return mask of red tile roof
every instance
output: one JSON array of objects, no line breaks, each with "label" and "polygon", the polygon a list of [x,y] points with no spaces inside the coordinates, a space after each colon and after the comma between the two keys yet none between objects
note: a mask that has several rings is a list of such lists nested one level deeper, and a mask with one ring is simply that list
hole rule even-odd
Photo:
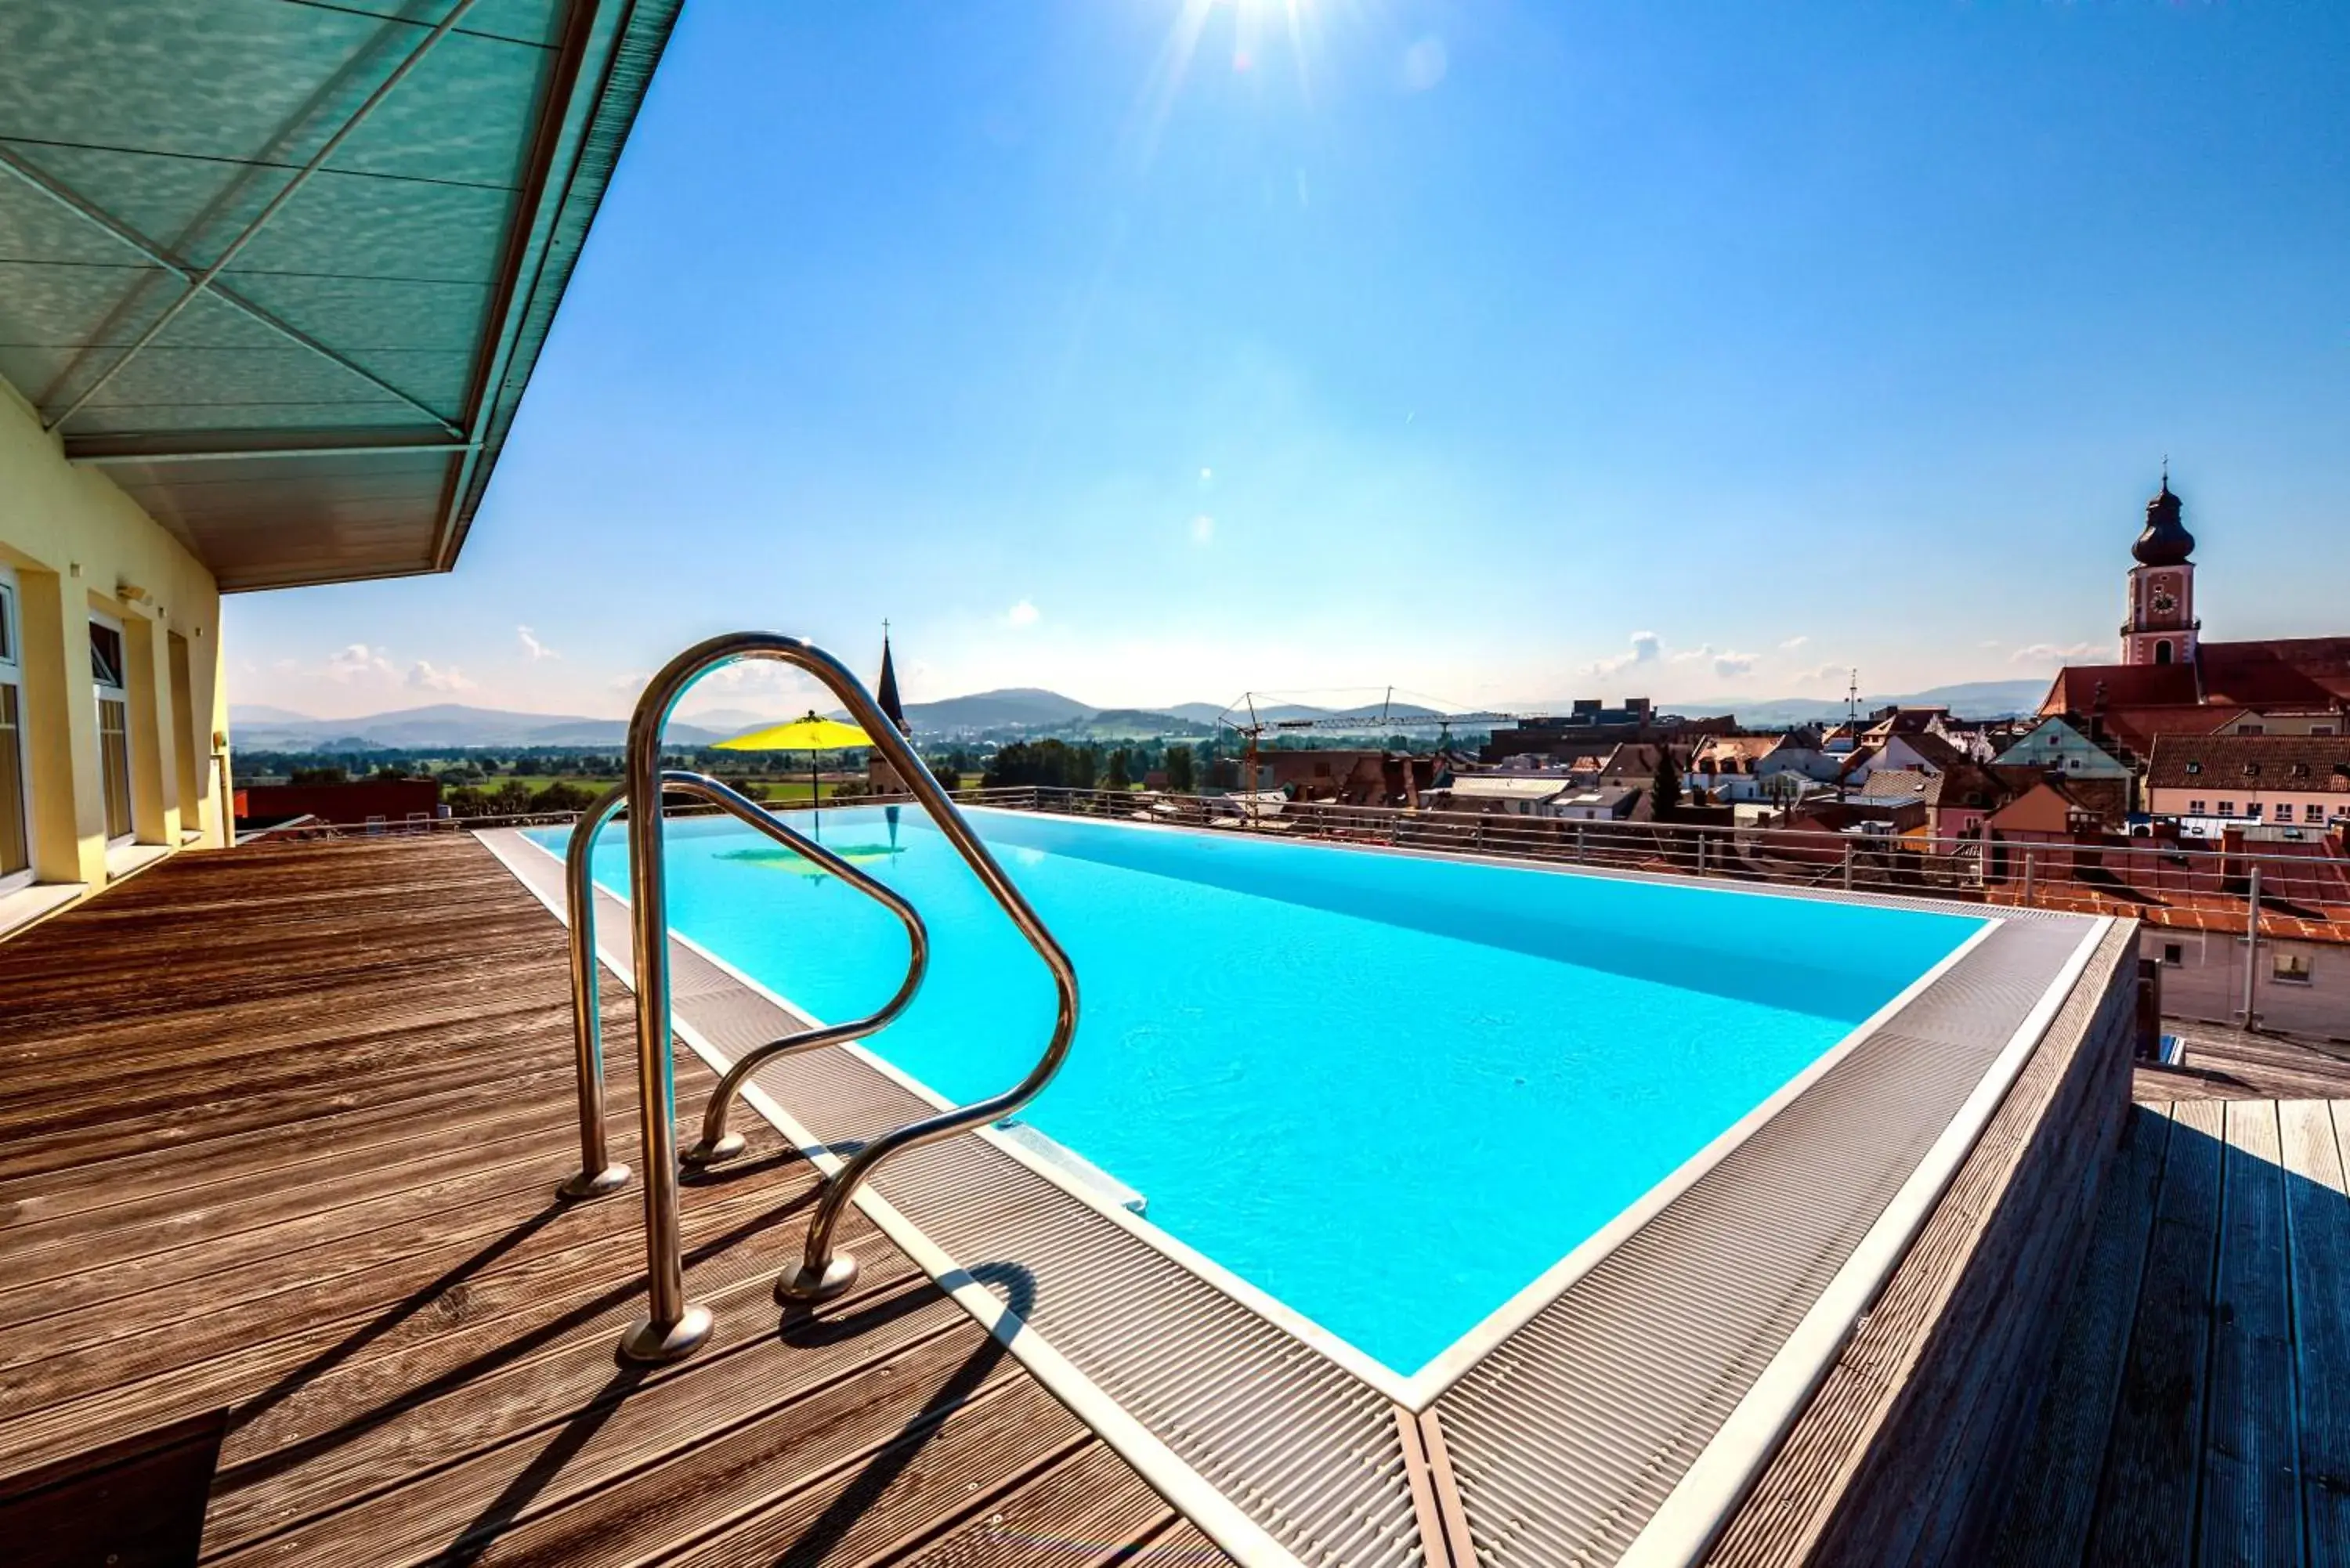
[{"label": "red tile roof", "polygon": [[2350,637],[2202,643],[2198,654],[2206,700],[2252,707],[2307,706],[2323,709],[2350,700]]},{"label": "red tile roof", "polygon": [[2240,791],[2290,793],[2350,791],[2350,737],[2210,735],[2197,736],[2168,735],[2158,740],[2148,765],[2148,787],[2178,789],[2232,787]]},{"label": "red tile roof", "polygon": [[2040,711],[2044,714],[2068,712],[2088,715],[2101,709],[2192,706],[2200,701],[2194,667],[2189,664],[2071,666],[2060,670]]}]

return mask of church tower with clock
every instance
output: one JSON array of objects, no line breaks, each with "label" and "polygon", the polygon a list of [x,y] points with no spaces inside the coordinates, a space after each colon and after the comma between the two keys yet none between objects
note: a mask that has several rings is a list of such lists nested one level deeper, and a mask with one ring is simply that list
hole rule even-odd
[{"label": "church tower with clock", "polygon": [[2128,616],[2121,628],[2124,665],[2193,663],[2199,625],[2194,615],[2194,566],[2189,558],[2196,541],[2182,524],[2180,501],[2168,487],[2166,469],[2159,493],[2147,504],[2145,526],[2131,550],[2137,564],[2128,574]]}]

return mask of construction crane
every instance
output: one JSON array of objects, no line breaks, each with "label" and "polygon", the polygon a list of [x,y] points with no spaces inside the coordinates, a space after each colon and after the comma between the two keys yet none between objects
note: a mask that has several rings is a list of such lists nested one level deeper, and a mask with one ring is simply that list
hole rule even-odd
[{"label": "construction crane", "polygon": [[1534,716],[1495,711],[1446,713],[1428,711],[1393,712],[1394,687],[1389,686],[1377,712],[1328,713],[1299,718],[1269,718],[1258,711],[1258,697],[1271,695],[1247,691],[1217,716],[1218,727],[1231,730],[1245,741],[1245,793],[1250,798],[1252,813],[1259,772],[1260,742],[1265,734],[1340,730],[1392,732],[1409,728],[1439,727],[1439,750],[1449,746],[1451,727],[1514,723]]}]

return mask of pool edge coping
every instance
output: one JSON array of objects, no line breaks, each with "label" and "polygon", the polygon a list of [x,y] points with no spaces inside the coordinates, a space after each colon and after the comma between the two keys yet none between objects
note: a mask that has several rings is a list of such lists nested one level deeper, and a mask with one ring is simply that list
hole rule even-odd
[{"label": "pool edge coping", "polygon": [[[2080,926],[2082,934],[2037,992],[2029,1010],[1880,1213],[1637,1534],[1622,1563],[1686,1563],[1703,1553],[1782,1441],[1865,1311],[1899,1264],[2118,919],[1898,894],[1743,885],[1740,881],[1391,846],[1317,843],[1322,849],[1375,849],[1415,858],[1660,884],[1693,890],[1747,893],[1954,915],[1979,922],[1960,943],[1731,1127],[1408,1378],[1145,1220],[1132,1214],[992,1127],[977,1129],[982,1140],[1411,1415],[1424,1414],[1454,1384],[1723,1159],[2015,918]],[[858,1208],[1193,1521],[1244,1563],[1300,1562],[1195,1467],[1162,1441],[879,1193],[859,1192]],[[838,1166],[829,1148],[754,1084],[743,1097],[824,1169]],[[687,936],[671,938],[767,1003],[798,1019],[812,1016]],[[874,1053],[851,1045],[854,1057],[928,1105],[950,1103]],[[678,1036],[722,1072],[730,1059],[678,1016]],[[1253,837],[1170,824],[1079,818],[1097,825],[1161,828],[1250,842]],[[566,912],[526,877],[509,868],[561,919]],[[515,830],[540,854],[560,865],[556,852]]]},{"label": "pool edge coping", "polygon": [[1931,984],[1953,970],[2006,922],[1987,917],[1978,929],[1718,1136],[1656,1183],[1589,1237],[1541,1272],[1403,1381],[1407,1391],[1399,1400],[1416,1414],[1421,1413],[1503,1342],[1538,1315],[1631,1236],[1832,1069],[1884,1028]]},{"label": "pool edge coping", "polygon": [[1952,1117],[1798,1323],[1617,1561],[1615,1568],[1679,1568],[1701,1561],[1802,1413],[1855,1330],[1936,1210],[2118,921],[2112,916],[2084,916],[2089,926]]}]

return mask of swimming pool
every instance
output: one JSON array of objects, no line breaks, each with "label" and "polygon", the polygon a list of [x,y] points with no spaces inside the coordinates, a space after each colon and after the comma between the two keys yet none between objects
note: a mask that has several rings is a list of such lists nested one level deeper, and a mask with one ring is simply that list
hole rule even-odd
[{"label": "swimming pool", "polygon": [[[1084,991],[1084,1018],[1067,1068],[1021,1118],[1147,1198],[1151,1222],[1389,1368],[1408,1374],[1437,1355],[1815,1062],[1983,927],[1970,917],[1013,813],[976,810],[972,818],[1073,955]],[[920,814],[868,809],[824,814],[824,840],[912,898],[929,921],[934,951],[929,983],[904,1019],[867,1044],[896,1067],[956,1100],[1000,1090],[1030,1064],[1049,1026],[1052,990],[1040,964]],[[879,1004],[903,972],[905,941],[890,916],[738,824],[691,820],[669,826],[674,928],[820,1019],[850,1018]],[[625,845],[614,833],[598,848],[598,880],[625,891]],[[560,829],[533,836],[559,851]]]}]

